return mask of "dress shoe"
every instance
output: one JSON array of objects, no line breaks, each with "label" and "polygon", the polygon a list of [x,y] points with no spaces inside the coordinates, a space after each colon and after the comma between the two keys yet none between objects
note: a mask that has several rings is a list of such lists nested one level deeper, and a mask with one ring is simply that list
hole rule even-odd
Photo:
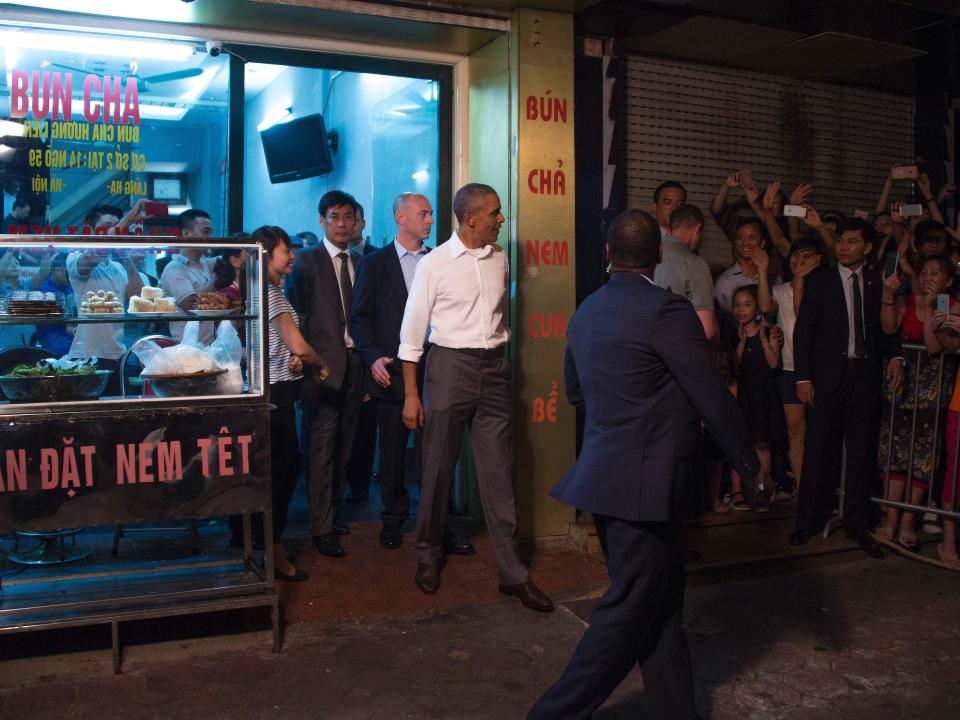
[{"label": "dress shoe", "polygon": [[418,563],[415,579],[416,584],[421,591],[428,595],[436,594],[440,586],[440,567],[438,563]]},{"label": "dress shoe", "polygon": [[351,534],[348,526],[335,523],[333,525],[333,531],[336,535],[343,536]]},{"label": "dress shoe", "polygon": [[388,549],[396,549],[402,547],[403,543],[402,533],[395,531],[382,531],[379,536],[379,541],[382,546]]},{"label": "dress shoe", "polygon": [[875,541],[868,531],[863,531],[853,534],[851,539],[855,540],[860,549],[864,551],[869,557],[876,559],[884,559],[884,554],[881,548]]},{"label": "dress shoe", "polygon": [[476,554],[475,547],[468,541],[457,538],[451,535],[444,538],[442,545],[444,553],[448,555],[471,555]]},{"label": "dress shoe", "polygon": [[806,544],[810,540],[810,535],[803,531],[799,530],[795,530],[790,535],[787,542],[792,546],[801,546]]},{"label": "dress shoe", "polygon": [[518,597],[525,606],[531,609],[542,612],[552,612],[555,608],[553,601],[541,591],[536,586],[530,579],[521,584],[499,585],[499,591],[504,594]]},{"label": "dress shoe", "polygon": [[354,493],[350,492],[345,498],[345,502],[349,504],[356,504],[365,502],[369,500],[369,493],[365,492],[359,493]]},{"label": "dress shoe", "polygon": [[344,557],[346,553],[340,545],[339,541],[334,533],[327,533],[322,535],[313,537],[314,544],[320,554],[331,557],[337,558]]},{"label": "dress shoe", "polygon": [[284,574],[279,570],[275,568],[274,575],[275,579],[290,582],[299,582],[306,581],[309,577],[307,573],[299,568],[295,568],[295,572],[291,575]]}]

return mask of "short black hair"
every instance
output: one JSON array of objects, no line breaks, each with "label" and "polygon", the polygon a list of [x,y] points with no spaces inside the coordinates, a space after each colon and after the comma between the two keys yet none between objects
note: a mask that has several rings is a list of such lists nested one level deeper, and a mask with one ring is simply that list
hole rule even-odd
[{"label": "short black hair", "polygon": [[933,219],[925,219],[918,223],[914,228],[915,245],[918,247],[928,242],[946,242],[950,239],[943,224]]},{"label": "short black hair", "polygon": [[684,186],[679,181],[669,180],[663,182],[655,189],[653,197],[653,202],[656,203],[659,201],[659,197],[662,191],[669,188],[673,188],[678,189],[683,192],[685,202],[687,196],[687,192]]},{"label": "short black hair", "polygon": [[482,203],[483,199],[489,195],[497,195],[496,190],[492,187],[488,185],[479,183],[468,183],[460,188],[455,195],[453,203],[453,207],[454,213],[458,222],[463,222],[466,212],[473,211],[477,209]]},{"label": "short black hair", "polygon": [[704,224],[704,216],[701,210],[696,206],[692,204],[684,204],[672,211],[669,222],[670,229],[682,227],[692,227]]},{"label": "short black hair", "polygon": [[768,238],[765,225],[761,219],[755,216],[744,216],[737,220],[734,231],[734,238],[743,227],[750,225],[756,225],[763,240],[766,241]]},{"label": "short black hair", "polygon": [[291,241],[285,230],[281,227],[264,225],[256,229],[251,233],[250,238],[252,242],[263,244],[270,256],[281,243],[288,247],[292,247]]},{"label": "short black hair", "polygon": [[628,269],[652,269],[659,263],[661,243],[660,229],[656,220],[648,213],[634,208],[619,213],[613,220],[608,228],[606,240],[611,264],[618,267]]},{"label": "short black hair", "polygon": [[[179,231],[192,230],[194,223],[200,218],[212,219],[210,214],[201,209],[189,209],[179,213],[177,220],[177,226]],[[121,215],[117,217],[123,217]]]},{"label": "short black hair", "polygon": [[846,232],[853,231],[859,231],[861,234],[866,244],[874,245],[876,241],[876,231],[872,224],[858,217],[844,218],[838,224],[837,233],[838,238]]},{"label": "short black hair", "polygon": [[753,299],[759,309],[759,292],[757,284],[749,284],[736,288],[731,297],[731,306],[730,310],[732,311],[735,304],[737,295],[744,293],[749,294]]},{"label": "short black hair", "polygon": [[809,251],[818,255],[821,259],[821,263],[826,263],[829,258],[828,252],[823,242],[817,237],[802,237],[791,245],[790,252],[791,256],[796,253],[804,251]]},{"label": "short black hair", "polygon": [[365,218],[365,212],[363,206],[359,202],[355,202],[355,213],[357,217],[361,218]]},{"label": "short black hair", "polygon": [[330,208],[345,205],[349,205],[356,215],[359,205],[356,200],[351,194],[338,190],[331,190],[324,194],[321,198],[318,204],[318,211],[321,217],[325,217]]}]

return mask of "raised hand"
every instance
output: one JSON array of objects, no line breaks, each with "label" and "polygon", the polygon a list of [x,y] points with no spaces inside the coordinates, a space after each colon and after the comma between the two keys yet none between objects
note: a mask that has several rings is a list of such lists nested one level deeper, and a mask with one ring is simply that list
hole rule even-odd
[{"label": "raised hand", "polygon": [[888,276],[883,279],[883,290],[882,299],[886,302],[891,302],[895,297],[897,292],[901,286],[902,282],[897,272],[893,272]]},{"label": "raised hand", "polygon": [[932,198],[931,183],[929,177],[926,173],[919,173],[915,179],[915,183],[921,191],[924,199],[928,200]]},{"label": "raised hand", "polygon": [[763,198],[763,208],[769,211],[773,210],[775,199],[782,185],[780,181],[773,181],[766,188]]},{"label": "raised hand", "polygon": [[804,223],[814,229],[819,228],[822,224],[822,219],[814,208],[810,204],[804,203],[802,206],[806,208],[807,212],[805,216],[802,218]]},{"label": "raised hand", "polygon": [[739,170],[725,177],[724,184],[726,188],[732,189],[738,187],[741,183],[741,172]]},{"label": "raised hand", "polygon": [[793,191],[790,196],[789,204],[796,205],[802,205],[805,201],[808,195],[812,192],[813,188],[812,184],[806,183],[800,183]]},{"label": "raised hand", "polygon": [[796,277],[804,278],[812,272],[815,268],[819,266],[821,262],[821,256],[818,254],[814,254],[803,258],[798,265],[798,267],[794,275]]},{"label": "raised hand", "polygon": [[759,270],[760,274],[766,274],[769,266],[769,254],[762,248],[757,248],[750,256],[752,260]]},{"label": "raised hand", "polygon": [[899,224],[903,223],[904,219],[900,213],[900,209],[904,202],[897,200],[897,201],[891,202],[889,206],[889,210],[892,222]]},{"label": "raised hand", "polygon": [[784,344],[784,334],[782,328],[778,325],[774,325],[770,331],[770,342],[778,352],[781,350]]},{"label": "raised hand", "polygon": [[955,186],[951,183],[947,182],[949,183],[945,183],[938,193],[937,198],[938,203],[944,201],[948,197],[955,194],[956,190]]}]

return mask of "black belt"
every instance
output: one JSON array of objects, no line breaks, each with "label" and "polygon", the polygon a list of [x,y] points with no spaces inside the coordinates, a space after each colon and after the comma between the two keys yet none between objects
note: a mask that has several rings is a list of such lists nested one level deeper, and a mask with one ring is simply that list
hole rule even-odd
[{"label": "black belt", "polygon": [[453,348],[454,352],[479,358],[492,360],[502,358],[504,354],[504,346],[500,346],[496,348]]}]

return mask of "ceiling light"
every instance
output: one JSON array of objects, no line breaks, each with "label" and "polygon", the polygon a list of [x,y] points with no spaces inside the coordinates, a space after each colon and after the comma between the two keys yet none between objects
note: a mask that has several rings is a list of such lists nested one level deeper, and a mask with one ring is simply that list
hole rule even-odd
[{"label": "ceiling light", "polygon": [[292,107],[286,107],[284,108],[280,108],[267,115],[263,121],[257,126],[257,130],[261,132],[281,122],[290,116],[292,112]]},{"label": "ceiling light", "polygon": [[178,61],[185,61],[194,54],[194,45],[167,41],[157,42],[141,40],[132,40],[110,36],[82,35],[74,33],[33,32],[26,30],[0,32],[0,42],[3,46],[24,49],[33,49],[101,56]]}]

